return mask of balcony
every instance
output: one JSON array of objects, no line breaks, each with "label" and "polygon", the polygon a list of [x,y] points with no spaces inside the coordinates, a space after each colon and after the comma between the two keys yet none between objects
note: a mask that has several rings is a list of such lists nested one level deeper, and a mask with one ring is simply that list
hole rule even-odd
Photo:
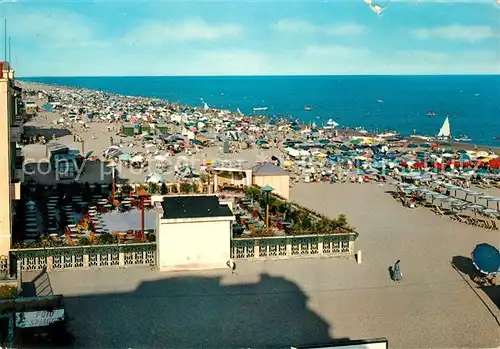
[{"label": "balcony", "polygon": [[10,189],[11,191],[11,196],[10,196],[12,200],[20,200],[21,198],[21,183],[19,182],[14,182],[16,183],[11,183]]},{"label": "balcony", "polygon": [[15,125],[10,127],[11,133],[11,142],[20,142],[21,140],[21,135],[23,132],[23,128],[22,124],[20,125]]},{"label": "balcony", "polygon": [[22,126],[24,123],[24,117],[21,115],[19,114],[14,117],[12,126]]}]

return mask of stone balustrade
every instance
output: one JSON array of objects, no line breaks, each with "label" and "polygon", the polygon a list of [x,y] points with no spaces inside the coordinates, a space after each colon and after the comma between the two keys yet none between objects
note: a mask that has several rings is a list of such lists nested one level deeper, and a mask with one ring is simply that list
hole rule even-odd
[{"label": "stone balustrade", "polygon": [[21,271],[48,270],[86,268],[121,267],[144,266],[156,266],[156,243],[141,243],[139,244],[109,245],[75,246],[67,247],[31,248],[11,250],[11,257],[14,262],[20,261]]},{"label": "stone balustrade", "polygon": [[354,241],[357,236],[356,232],[346,234],[324,235],[306,235],[294,236],[272,237],[250,238],[234,238],[231,242],[231,255],[233,259],[284,259],[298,257],[306,258],[317,257],[350,256],[354,255]]}]

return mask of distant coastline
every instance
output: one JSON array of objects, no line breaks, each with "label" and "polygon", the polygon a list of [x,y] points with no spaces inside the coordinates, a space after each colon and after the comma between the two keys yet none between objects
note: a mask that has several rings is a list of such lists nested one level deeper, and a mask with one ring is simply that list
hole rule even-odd
[{"label": "distant coastline", "polygon": [[[500,148],[500,114],[500,104],[495,101],[500,91],[500,75],[341,75],[331,76],[273,75],[268,76],[198,76],[152,77],[143,76],[123,77],[74,77],[18,78],[22,81],[103,91],[115,94],[165,100],[177,104],[201,108],[200,98],[204,99],[211,108],[235,111],[239,109],[247,115],[252,115],[255,107],[269,107],[264,114],[271,116],[296,118],[305,123],[316,123],[319,127],[331,118],[345,127],[362,127],[370,131],[394,130],[407,138],[416,130],[417,134],[436,135],[445,117],[449,115],[453,136],[469,135],[472,140],[471,144]],[[429,110],[436,111],[437,115],[430,117],[426,115]],[[309,112],[304,110],[305,105],[313,107]],[[141,84],[135,84],[140,79]]]}]

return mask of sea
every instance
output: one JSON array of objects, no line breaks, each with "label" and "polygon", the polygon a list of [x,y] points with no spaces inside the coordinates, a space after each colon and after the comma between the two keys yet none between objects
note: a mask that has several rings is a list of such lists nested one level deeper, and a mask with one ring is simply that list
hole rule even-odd
[{"label": "sea", "polygon": [[[253,107],[268,107],[267,111],[258,113],[272,116],[287,116],[320,126],[331,119],[346,127],[362,127],[370,131],[394,130],[403,135],[409,135],[415,132],[420,135],[436,135],[445,119],[449,117],[452,136],[466,135],[476,144],[500,147],[500,75],[448,75],[443,76],[237,76],[199,77],[49,77],[25,78],[20,80],[107,91],[111,93],[164,99],[186,105],[202,107],[204,100],[210,107],[233,110],[239,110],[248,115],[254,114]],[[311,110],[304,110],[309,105]]]}]

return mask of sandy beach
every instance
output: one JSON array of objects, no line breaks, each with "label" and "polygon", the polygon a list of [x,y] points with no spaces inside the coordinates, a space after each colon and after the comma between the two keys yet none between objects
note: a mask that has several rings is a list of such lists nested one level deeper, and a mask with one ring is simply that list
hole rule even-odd
[{"label": "sandy beach", "polygon": [[[392,187],[375,185],[325,184],[300,184],[292,188],[292,200],[331,216],[344,212],[360,234],[356,245],[363,253],[362,265],[350,259],[295,259],[283,261],[238,262],[237,275],[231,275],[227,270],[164,274],[146,269],[51,272],[50,277],[55,294],[64,292],[69,313],[74,315],[74,327],[77,331],[77,347],[113,348],[128,347],[149,347],[165,343],[172,347],[243,346],[247,347],[282,346],[298,343],[315,343],[342,338],[353,339],[387,337],[391,348],[497,348],[500,344],[499,326],[495,318],[498,314],[498,292],[489,296],[481,289],[472,289],[459,272],[452,267],[452,261],[470,257],[471,250],[479,241],[498,245],[498,233],[461,225],[435,215],[426,209],[411,210],[404,208],[387,193]],[[387,268],[397,259],[401,259],[405,282],[396,284],[390,280]],[[138,335],[131,338],[125,334],[133,329]],[[120,309],[120,316],[112,309]]]},{"label": "sandy beach", "polygon": [[[78,122],[71,122],[57,123],[63,115],[57,110],[48,112],[41,109],[36,115],[23,125],[28,136],[43,135],[48,143],[59,143],[80,151],[83,155],[90,152],[103,159],[102,153],[111,146],[111,138],[117,143],[121,150],[128,153],[144,153],[149,164],[146,169],[138,170],[119,165],[116,170],[118,182],[142,183],[149,174],[157,172],[159,164],[153,159],[156,155],[166,153],[142,146],[141,141],[130,137],[119,137],[120,128],[125,122],[112,123],[108,122],[86,122],[85,126]],[[248,166],[252,166],[257,162],[270,161],[273,155],[278,155],[282,152],[275,148],[266,149],[255,147],[230,153],[222,153],[219,144],[211,147],[205,147],[198,152],[190,155],[186,152],[172,156],[167,158],[168,169],[163,174],[165,181],[174,182],[174,169],[177,164],[187,163],[196,169],[207,160],[215,161],[230,162],[240,161]],[[53,175],[48,176],[37,168],[38,164],[48,162],[45,144],[27,144],[23,149],[26,167],[29,172],[34,171],[32,178],[41,183],[54,183]],[[90,161],[86,165],[87,169],[77,181],[94,183],[99,182],[110,183],[110,169],[104,169],[104,164],[96,164]],[[28,83],[22,83],[33,89],[42,89],[49,92],[57,87]],[[32,97],[40,108],[44,103],[40,98]],[[172,126],[171,132],[180,132],[180,128]],[[78,135],[82,141],[76,141],[74,135]],[[64,90],[70,91],[74,89],[64,87]]]}]

